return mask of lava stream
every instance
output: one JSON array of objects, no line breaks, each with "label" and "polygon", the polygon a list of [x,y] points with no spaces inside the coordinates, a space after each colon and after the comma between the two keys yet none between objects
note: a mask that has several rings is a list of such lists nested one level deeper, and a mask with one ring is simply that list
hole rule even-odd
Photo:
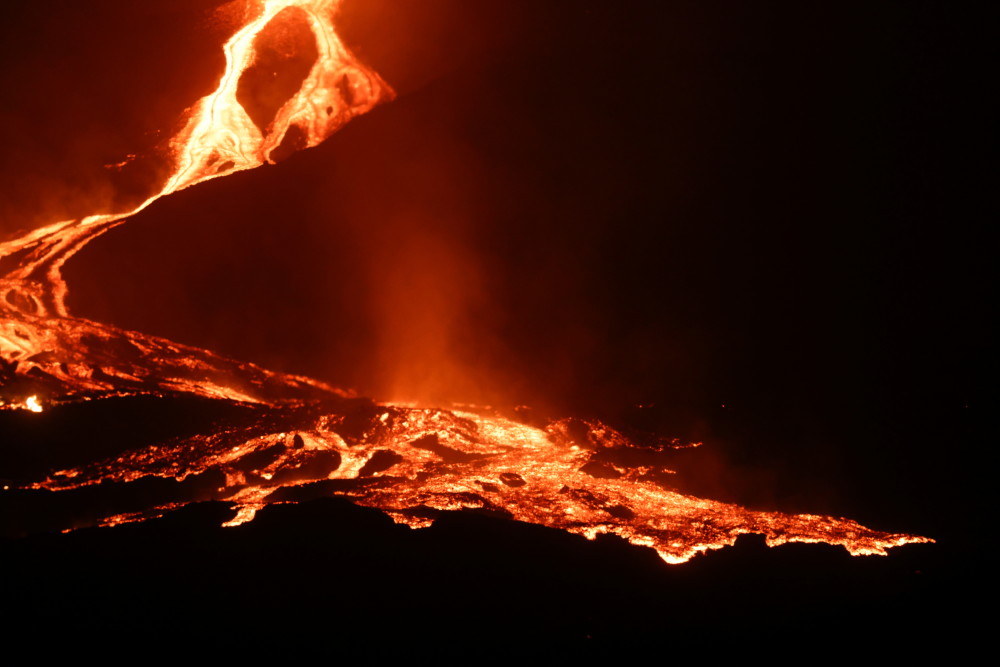
[{"label": "lava stream", "polygon": [[[601,423],[578,422],[575,429],[565,428],[566,422],[556,422],[543,429],[518,423],[486,411],[464,412],[376,404],[362,399],[345,399],[335,406],[306,405],[260,410],[256,423],[157,445],[77,469],[56,472],[31,488],[65,492],[99,483],[128,484],[146,478],[205,479],[194,499],[230,501],[237,514],[225,525],[236,525],[251,520],[257,510],[269,504],[293,502],[339,494],[358,504],[386,511],[395,521],[417,528],[429,526],[442,511],[473,510],[568,531],[592,539],[601,533],[613,533],[635,544],[654,548],[665,561],[679,564],[704,551],[733,544],[740,534],[762,533],[770,546],[791,542],[820,542],[841,545],[854,555],[881,554],[893,546],[931,541],[923,537],[874,531],[848,519],[749,510],[732,504],[697,498],[674,491],[656,478],[670,472],[661,468],[589,465],[601,454],[635,446]],[[105,517],[100,523],[111,525],[158,516],[166,509],[158,506],[149,510]],[[204,488],[212,479],[225,479],[220,487]]]}]

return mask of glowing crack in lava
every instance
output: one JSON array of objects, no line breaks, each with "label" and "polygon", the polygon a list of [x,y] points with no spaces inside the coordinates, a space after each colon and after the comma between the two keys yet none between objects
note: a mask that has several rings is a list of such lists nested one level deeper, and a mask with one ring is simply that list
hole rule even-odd
[{"label": "glowing crack in lava", "polygon": [[[49,407],[141,395],[164,399],[191,395],[240,407],[240,416],[218,422],[199,433],[136,447],[99,461],[20,482],[19,488],[65,493],[93,484],[126,485],[155,478],[179,480],[177,497],[130,512],[89,518],[64,528],[93,524],[110,525],[152,518],[191,502],[217,499],[231,503],[236,513],[229,526],[249,521],[263,506],[334,495],[386,512],[395,520],[415,528],[429,526],[441,512],[472,508],[585,536],[614,533],[634,544],[653,547],[667,563],[684,562],[700,552],[733,544],[739,534],[760,533],[773,545],[792,541],[840,544],[853,554],[884,554],[890,546],[931,541],[918,536],[877,532],[847,519],[757,511],[677,493],[664,481],[673,473],[661,464],[623,464],[615,452],[644,449],[601,423],[561,419],[542,428],[517,422],[485,409],[448,410],[386,404],[355,398],[313,379],[272,372],[200,349],[72,316],[64,305],[67,289],[59,270],[86,243],[167,194],[216,177],[261,165],[283,144],[310,147],[393,94],[385,83],[355,60],[333,31],[336,0],[268,0],[225,44],[226,68],[216,90],[188,110],[185,126],[171,141],[173,170],[159,191],[126,214],[92,216],[52,224],[0,245],[0,384],[0,409],[45,410],[37,419],[55,418]],[[267,27],[292,20],[306,23],[314,35],[317,57],[301,86],[269,119],[252,118],[237,96],[240,78],[254,62],[256,40]],[[645,448],[663,452],[676,444]]]}]

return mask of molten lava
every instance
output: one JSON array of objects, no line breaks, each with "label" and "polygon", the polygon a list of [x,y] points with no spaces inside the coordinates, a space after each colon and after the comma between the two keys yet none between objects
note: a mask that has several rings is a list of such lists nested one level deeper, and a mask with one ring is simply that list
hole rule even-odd
[{"label": "molten lava", "polygon": [[[40,480],[21,480],[20,488],[66,493],[94,484],[126,485],[148,477],[201,482],[185,486],[180,498],[132,512],[100,517],[98,524],[111,525],[151,518],[192,502],[224,499],[236,511],[228,526],[250,521],[261,507],[337,494],[387,513],[395,520],[416,528],[430,525],[441,512],[472,509],[584,535],[616,534],[634,544],[653,547],[667,563],[683,562],[703,551],[733,544],[739,534],[760,533],[773,545],[794,541],[839,544],[853,554],[884,554],[890,546],[931,541],[923,537],[874,531],[847,519],[757,511],[678,493],[665,480],[673,473],[662,465],[626,466],[607,454],[640,447],[601,423],[563,420],[541,428],[513,421],[487,409],[452,410],[384,404],[356,398],[313,379],[273,372],[193,347],[75,317],[67,312],[61,266],[87,243],[169,193],[275,159],[276,152],[317,145],[352,118],[393,96],[386,83],[355,60],[333,31],[336,0],[266,0],[225,44],[226,67],[216,90],[189,109],[184,127],[170,142],[173,169],[159,191],[125,214],[101,214],[55,223],[0,245],[0,356],[0,406],[38,412],[48,406],[142,395],[167,399],[188,394],[244,407],[242,417],[220,422],[196,435],[174,438],[82,466],[56,471]],[[244,105],[240,84],[257,62],[258,40],[286,25],[307,26],[314,39],[315,58],[297,90],[267,114]]]}]

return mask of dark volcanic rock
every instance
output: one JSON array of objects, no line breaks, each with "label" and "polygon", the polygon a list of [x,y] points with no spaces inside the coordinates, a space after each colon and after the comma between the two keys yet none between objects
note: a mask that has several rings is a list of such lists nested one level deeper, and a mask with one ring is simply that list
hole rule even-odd
[{"label": "dark volcanic rock", "polygon": [[342,460],[341,454],[333,450],[322,450],[310,454],[300,465],[284,467],[274,474],[272,482],[278,484],[283,484],[293,482],[297,480],[303,480],[323,478],[340,467]]},{"label": "dark volcanic rock", "polygon": [[49,406],[43,415],[20,410],[0,412],[0,479],[30,479],[40,477],[50,471],[78,466],[175,438],[202,433],[215,423],[224,420],[236,425],[254,417],[252,408],[232,402],[177,395],[116,397]]},{"label": "dark volcanic rock", "polygon": [[457,450],[440,443],[437,434],[431,433],[415,440],[410,443],[411,446],[435,453],[446,463],[466,463],[483,457]]},{"label": "dark volcanic rock", "polygon": [[617,470],[610,465],[591,460],[579,470],[595,478],[608,479],[615,479],[621,477],[622,473]]},{"label": "dark volcanic rock", "polygon": [[377,450],[366,463],[362,467],[359,472],[359,477],[370,476],[389,469],[397,463],[403,460],[403,457],[390,450],[384,449]]},{"label": "dark volcanic rock", "polygon": [[525,486],[526,482],[518,473],[504,472],[499,475],[503,483],[511,487]]}]

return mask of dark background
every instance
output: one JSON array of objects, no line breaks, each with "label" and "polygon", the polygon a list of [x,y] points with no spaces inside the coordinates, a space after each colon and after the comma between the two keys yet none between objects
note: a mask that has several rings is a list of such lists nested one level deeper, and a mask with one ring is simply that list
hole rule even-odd
[{"label": "dark background", "polygon": [[[354,121],[323,145],[269,167],[208,183],[165,199],[89,247],[67,266],[73,312],[350,387],[376,398],[534,405],[543,414],[598,417],[626,427],[706,441],[705,453],[691,454],[689,490],[760,507],[847,515],[875,528],[924,534],[940,539],[936,575],[961,567],[973,572],[985,515],[983,461],[996,440],[985,386],[992,369],[992,248],[984,232],[996,214],[987,189],[995,179],[995,110],[987,104],[997,13],[992,3],[900,2],[484,2],[348,1],[341,16],[345,40],[400,93],[398,99]],[[130,3],[62,3],[49,10],[26,8],[3,28],[2,231],[89,212],[94,202],[121,207],[157,177],[155,164],[122,176],[101,167],[168,137],[180,111],[214,85],[227,16],[210,3],[186,2],[139,10]]]}]

